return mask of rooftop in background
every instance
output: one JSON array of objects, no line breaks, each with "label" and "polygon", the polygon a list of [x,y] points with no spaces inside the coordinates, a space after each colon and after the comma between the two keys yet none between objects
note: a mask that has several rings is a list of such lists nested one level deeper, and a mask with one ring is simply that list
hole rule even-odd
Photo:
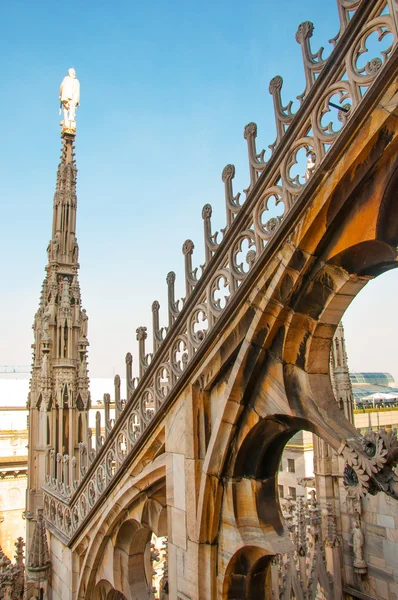
[{"label": "rooftop in background", "polygon": [[396,386],[394,379],[390,373],[372,372],[363,372],[359,373],[350,373],[351,384],[372,384],[378,386],[384,386],[391,387],[395,388]]},{"label": "rooftop in background", "polygon": [[[354,399],[356,406],[363,403],[364,405],[385,404],[395,404],[398,400],[398,388],[391,374],[389,373],[372,372],[368,373],[350,373],[350,377]],[[374,398],[369,397],[374,396]]]}]

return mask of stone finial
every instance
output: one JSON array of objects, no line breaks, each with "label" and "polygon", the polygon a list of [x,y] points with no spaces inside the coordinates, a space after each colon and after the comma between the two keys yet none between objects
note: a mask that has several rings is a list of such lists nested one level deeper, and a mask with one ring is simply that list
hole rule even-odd
[{"label": "stone finial", "polygon": [[224,168],[222,172],[222,180],[224,184],[224,188],[226,208],[226,229],[228,229],[232,223],[234,217],[239,211],[241,207],[239,201],[240,197],[240,193],[234,195],[232,181],[235,176],[235,166],[232,164],[227,164]]},{"label": "stone finial", "polygon": [[312,37],[314,29],[314,25],[313,23],[309,21],[305,21],[299,25],[298,29],[296,33],[296,41],[301,44],[306,39],[308,39]]},{"label": "stone finial", "polygon": [[[204,268],[209,262],[212,256],[217,250],[219,246],[219,243],[217,243],[218,232],[212,233],[211,222],[212,210],[212,206],[209,204],[205,204],[202,210],[202,216],[204,223],[204,233],[205,255],[205,265],[201,268]],[[222,230],[223,233],[226,230]]]},{"label": "stone finial", "polygon": [[210,204],[206,204],[203,206],[202,213],[202,219],[205,219],[203,220],[210,218],[212,215],[212,207]]},{"label": "stone finial", "polygon": [[138,341],[145,340],[147,339],[147,328],[143,326],[141,326],[137,328],[136,332]]},{"label": "stone finial", "polygon": [[103,438],[101,434],[101,414],[99,410],[98,412],[97,410],[95,419],[96,423],[95,422],[96,428],[95,426],[96,434],[96,450],[98,453],[98,450],[102,447],[103,443]]},{"label": "stone finial", "polygon": [[327,503],[326,506],[326,544],[331,547],[338,545],[337,531],[335,515],[334,514],[333,507],[331,503]]},{"label": "stone finial", "polygon": [[115,375],[114,379],[115,401],[115,420],[117,421],[123,409],[121,399],[121,394],[120,390],[121,386],[121,379],[119,375]]},{"label": "stone finial", "polygon": [[156,353],[163,341],[163,337],[167,332],[167,328],[160,328],[159,323],[159,318],[160,304],[157,300],[153,302],[152,307],[153,318],[152,319],[153,341],[153,352]]},{"label": "stone finial", "polygon": [[257,125],[255,122],[251,122],[247,124],[244,129],[244,138],[247,140],[250,136],[257,137]]},{"label": "stone finial", "polygon": [[277,90],[278,92],[282,89],[283,83],[283,78],[278,75],[271,79],[269,86],[269,92],[272,96]]},{"label": "stone finial", "polygon": [[137,328],[136,332],[137,334],[137,341],[139,341],[139,368],[140,378],[142,377],[145,371],[148,367],[152,358],[152,354],[145,354],[145,341],[147,338],[147,328],[143,326]]},{"label": "stone finial", "polygon": [[224,183],[229,180],[232,180],[235,176],[235,167],[233,164],[229,164],[224,167],[224,168],[222,172],[222,180]]},{"label": "stone finial", "polygon": [[195,247],[193,241],[189,239],[185,241],[182,247],[182,251],[184,255],[192,254],[193,251]]},{"label": "stone finial", "polygon": [[193,270],[192,267],[192,257],[193,251],[195,247],[192,240],[188,239],[184,243],[182,247],[182,251],[185,257],[185,269],[186,291],[186,297],[189,297],[198,280],[196,275],[197,273],[197,268]]},{"label": "stone finial", "polygon": [[167,274],[166,281],[168,288],[168,310],[169,324],[168,328],[170,331],[170,328],[177,317],[179,313],[179,301],[175,302],[175,279],[176,277],[175,272],[172,271]]},{"label": "stone finial", "polygon": [[15,560],[17,565],[21,565],[23,564],[24,552],[25,543],[22,537],[20,535],[15,543]]},{"label": "stone finial", "polygon": [[175,279],[176,275],[175,272],[172,271],[167,274],[166,281],[167,285],[170,285],[175,283]]}]

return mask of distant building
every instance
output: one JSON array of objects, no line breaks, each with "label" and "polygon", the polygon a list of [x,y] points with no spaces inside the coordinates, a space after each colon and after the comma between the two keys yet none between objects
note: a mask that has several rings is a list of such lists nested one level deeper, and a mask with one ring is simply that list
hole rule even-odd
[{"label": "distant building", "polygon": [[313,434],[307,431],[303,430],[292,437],[285,447],[279,467],[278,482],[278,489],[279,497],[283,499],[289,496],[294,500],[300,496],[308,496],[309,491],[315,488],[314,465]]},{"label": "distant building", "polygon": [[14,374],[4,375],[0,378],[0,544],[4,553],[9,559],[13,558],[15,541],[20,536],[25,538],[25,505],[27,481],[27,471],[28,439],[26,402],[28,390],[28,378],[22,379]]},{"label": "distant building", "polygon": [[[347,401],[351,393],[354,400],[353,421],[356,428],[363,434],[370,429],[377,431],[382,428],[387,430],[398,429],[398,388],[391,374],[377,372],[349,373],[349,381],[344,373],[346,360],[340,359],[339,369],[342,374],[337,390],[335,389],[336,398],[345,396]],[[288,495],[294,499],[299,496],[303,496],[307,498],[310,491],[315,488],[314,461],[314,446],[313,435],[306,431],[300,431],[287,443],[281,460],[278,477],[278,487],[279,497],[285,499]],[[336,382],[336,351],[346,356],[342,325],[340,325],[336,333],[333,349],[333,358],[332,381]],[[353,403],[349,401],[341,402],[342,408]]]},{"label": "distant building", "polygon": [[354,400],[354,408],[361,408],[364,406],[382,404],[386,405],[391,404],[398,403],[398,387],[390,373],[369,372],[353,373],[349,373]]}]

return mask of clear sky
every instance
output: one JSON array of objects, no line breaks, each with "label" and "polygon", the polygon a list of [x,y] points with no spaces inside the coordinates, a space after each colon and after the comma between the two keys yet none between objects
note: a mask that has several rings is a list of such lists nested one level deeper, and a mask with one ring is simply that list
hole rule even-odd
[{"label": "clear sky", "polygon": [[[329,41],[339,30],[335,0],[278,1],[267,0],[183,0],[142,2],[137,0],[91,1],[69,4],[50,1],[15,0],[3,4],[0,49],[2,59],[1,100],[2,117],[0,238],[2,261],[0,364],[30,364],[31,326],[39,298],[51,228],[53,191],[60,150],[58,104],[58,88],[69,67],[75,67],[83,95],[77,117],[78,213],[77,231],[80,248],[80,279],[84,305],[89,313],[90,373],[96,377],[124,373],[124,356],[129,350],[137,357],[136,327],[145,324],[150,332],[152,300],[160,300],[162,324],[166,325],[166,273],[173,269],[177,274],[177,291],[183,296],[183,267],[182,244],[187,237],[195,241],[194,265],[203,263],[201,206],[212,203],[214,229],[225,225],[222,169],[228,163],[236,164],[235,190],[240,190],[248,184],[247,149],[242,130],[250,120],[259,123],[258,146],[267,147],[275,138],[272,99],[268,92],[269,80],[278,73],[284,77],[284,100],[293,99],[305,89],[300,48],[294,38],[298,26],[304,19],[315,22],[314,49],[324,44],[330,53]],[[398,289],[397,275],[394,271],[371,283],[355,301],[344,318],[351,369],[391,371],[398,380],[395,307]]]}]

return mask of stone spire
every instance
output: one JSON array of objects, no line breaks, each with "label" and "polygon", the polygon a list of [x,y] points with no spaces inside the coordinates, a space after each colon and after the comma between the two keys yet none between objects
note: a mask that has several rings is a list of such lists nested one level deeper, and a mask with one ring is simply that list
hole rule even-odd
[{"label": "stone spire", "polygon": [[40,578],[41,581],[48,577],[50,566],[46,529],[43,517],[43,511],[39,508],[37,519],[34,530],[31,547],[28,554],[27,565],[27,570],[31,577],[35,579]]},{"label": "stone spire", "polygon": [[341,321],[336,330],[333,340],[331,356],[331,377],[336,399],[342,408],[347,419],[353,424],[353,395],[349,372],[343,325]]},{"label": "stone spire", "polygon": [[43,487],[55,485],[60,493],[69,496],[76,485],[76,474],[79,467],[79,444],[88,436],[88,415],[90,400],[87,358],[87,343],[88,315],[82,307],[80,288],[78,280],[78,245],[76,235],[76,212],[77,208],[76,185],[77,172],[74,149],[76,131],[63,126],[61,135],[62,149],[57,175],[53,206],[52,236],[47,248],[48,260],[38,308],[34,318],[33,328],[34,332],[33,359],[29,398],[29,457],[27,507],[27,550],[30,557],[33,540],[33,518],[43,506]]}]

